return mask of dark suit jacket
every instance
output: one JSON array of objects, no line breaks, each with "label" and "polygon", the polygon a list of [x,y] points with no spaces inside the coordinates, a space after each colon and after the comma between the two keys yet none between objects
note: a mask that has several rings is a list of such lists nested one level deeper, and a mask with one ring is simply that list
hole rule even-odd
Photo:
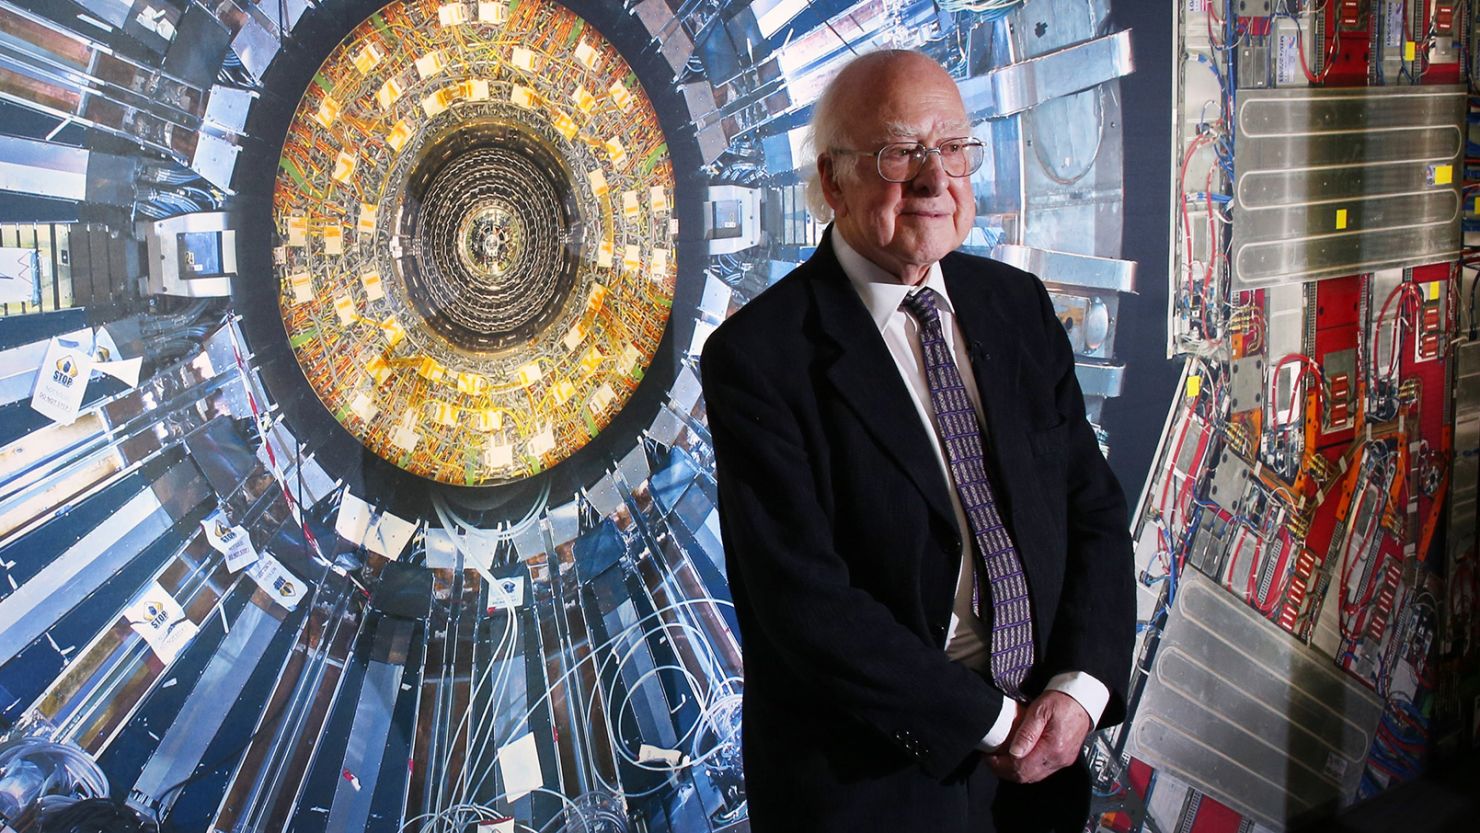
[{"label": "dark suit jacket", "polygon": [[[737,312],[711,335],[702,354],[702,375],[717,464],[722,534],[744,651],[743,754],[752,827],[757,831],[938,832],[1080,828],[1088,811],[1088,788],[1082,764],[1034,786],[999,785],[975,749],[998,714],[1003,695],[982,676],[947,658],[943,650],[962,550],[955,515],[930,441],[879,332],[839,265],[827,237],[811,259]],[[1035,695],[1056,672],[1088,672],[1112,689],[1102,726],[1123,720],[1135,620],[1126,504],[1085,417],[1070,345],[1041,282],[1026,273],[990,260],[954,253],[940,262],[965,337],[986,414],[989,467],[1000,510],[1024,560],[1036,626],[1037,664],[1024,689]]]}]

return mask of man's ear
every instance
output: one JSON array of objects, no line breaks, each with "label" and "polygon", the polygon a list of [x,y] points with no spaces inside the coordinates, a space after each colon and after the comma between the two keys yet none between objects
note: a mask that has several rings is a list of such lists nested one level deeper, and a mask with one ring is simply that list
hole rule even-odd
[{"label": "man's ear", "polygon": [[828,154],[819,154],[816,164],[823,193],[826,202],[836,213],[842,204],[841,192],[837,180],[837,169],[834,159]]}]

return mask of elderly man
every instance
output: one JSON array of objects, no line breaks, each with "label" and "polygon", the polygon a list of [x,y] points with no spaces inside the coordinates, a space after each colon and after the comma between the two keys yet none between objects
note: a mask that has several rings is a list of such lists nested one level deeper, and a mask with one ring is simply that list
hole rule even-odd
[{"label": "elderly man", "polygon": [[1079,830],[1088,816],[1088,781],[1078,754],[1090,728],[1122,720],[1133,636],[1132,565],[1124,499],[1087,422],[1068,340],[1038,279],[997,262],[957,253],[975,219],[970,177],[983,159],[955,83],[941,67],[920,53],[887,50],[858,58],[840,72],[814,108],[818,185],[834,220],[812,258],[733,316],[707,342],[701,365],[717,464],[722,530],[745,656],[743,750],[752,829],[759,831],[906,831]]}]

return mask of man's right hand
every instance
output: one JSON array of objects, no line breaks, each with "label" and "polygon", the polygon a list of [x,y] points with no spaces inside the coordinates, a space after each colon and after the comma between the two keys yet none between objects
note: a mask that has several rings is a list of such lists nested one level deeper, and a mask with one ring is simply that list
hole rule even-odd
[{"label": "man's right hand", "polygon": [[1085,738],[1092,728],[1088,713],[1073,697],[1056,690],[1048,690],[1019,711],[1019,718],[1006,743],[995,752],[984,755],[987,763],[1001,780],[1021,783],[1036,782],[1071,764],[1077,759]]}]

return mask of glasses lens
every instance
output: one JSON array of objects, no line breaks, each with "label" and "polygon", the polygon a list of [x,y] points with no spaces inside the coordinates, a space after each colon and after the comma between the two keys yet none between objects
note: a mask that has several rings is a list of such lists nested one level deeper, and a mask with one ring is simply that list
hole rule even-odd
[{"label": "glasses lens", "polygon": [[967,176],[979,169],[984,157],[984,147],[979,141],[968,139],[958,139],[943,142],[940,147],[941,162],[946,173],[955,177]]},{"label": "glasses lens", "polygon": [[919,170],[919,160],[923,155],[921,146],[916,143],[895,143],[884,146],[877,154],[879,174],[886,180],[893,182],[904,182],[912,178]]},{"label": "glasses lens", "polygon": [[984,146],[976,139],[955,139],[945,141],[937,148],[928,148],[918,143],[896,143],[887,145],[877,153],[878,171],[885,180],[893,182],[906,182],[918,175],[926,157],[933,152],[938,153],[943,170],[949,175],[955,177],[967,176],[979,169],[984,159]]}]

